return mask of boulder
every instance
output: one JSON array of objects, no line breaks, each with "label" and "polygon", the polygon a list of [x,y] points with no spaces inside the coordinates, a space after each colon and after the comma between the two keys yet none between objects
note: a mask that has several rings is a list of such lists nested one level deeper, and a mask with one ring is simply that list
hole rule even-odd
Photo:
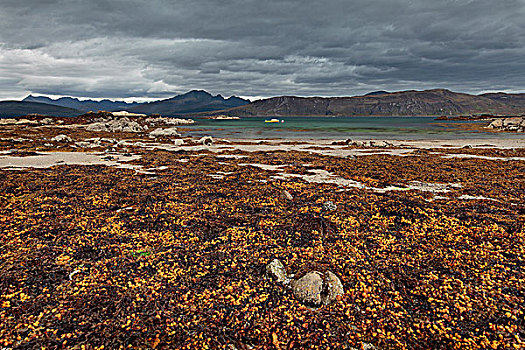
[{"label": "boulder", "polygon": [[45,118],[41,120],[40,119],[40,123],[44,125],[52,124],[55,121],[51,118]]},{"label": "boulder", "polygon": [[320,306],[322,303],[323,277],[321,273],[316,271],[308,273],[302,277],[298,279],[291,282],[291,286],[294,296],[300,301],[306,304],[317,306]]},{"label": "boulder", "polygon": [[86,129],[90,131],[118,132],[143,132],[149,128],[146,126],[141,126],[138,122],[132,121],[126,117],[122,118],[112,119],[108,119],[101,121],[95,122],[87,125]]},{"label": "boulder", "polygon": [[280,260],[274,258],[266,267],[266,273],[278,282],[290,289],[297,300],[304,304],[316,307],[323,305],[328,305],[338,299],[336,297],[344,295],[344,289],[341,281],[333,272],[328,271],[324,274],[320,272],[316,271],[309,272],[300,278],[294,279],[294,275],[287,274],[285,267]]},{"label": "boulder", "polygon": [[112,116],[120,117],[124,117],[128,116],[133,117],[144,117],[147,115],[145,114],[131,113],[127,111],[117,111],[115,112],[110,112],[114,115]]},{"label": "boulder", "polygon": [[267,274],[274,278],[277,282],[281,283],[285,283],[289,282],[289,279],[284,266],[280,260],[276,259],[274,259],[266,266],[266,270]]},{"label": "boulder", "polygon": [[525,117],[508,117],[510,118],[497,119],[491,122],[488,126],[488,128],[503,130],[510,131],[521,132],[525,132]]},{"label": "boulder", "polygon": [[386,147],[389,145],[384,141],[380,141],[381,140],[377,141],[370,141],[370,146],[375,147]]},{"label": "boulder", "polygon": [[516,125],[520,125],[522,118],[520,117],[511,117],[509,118],[505,118],[503,121],[503,125],[506,126]]},{"label": "boulder", "polygon": [[495,119],[495,120],[491,122],[488,126],[488,128],[501,128],[503,125],[503,119]]},{"label": "boulder", "polygon": [[342,296],[344,293],[344,289],[342,284],[339,278],[335,274],[330,271],[325,273],[324,286],[324,294],[322,298],[324,303],[322,304],[327,305],[331,303],[336,300],[337,296]]},{"label": "boulder", "polygon": [[214,142],[212,137],[210,136],[205,136],[198,140],[198,143],[202,144],[206,146],[211,146],[213,143]]},{"label": "boulder", "polygon": [[17,120],[12,118],[3,118],[5,119],[0,119],[0,125],[7,125],[16,124],[17,122]]},{"label": "boulder", "polygon": [[174,145],[177,146],[182,146],[184,144],[184,140],[180,139],[176,139],[175,141],[174,139]]},{"label": "boulder", "polygon": [[177,128],[175,127],[170,127],[172,128],[168,128],[162,129],[163,128],[158,128],[149,133],[150,136],[153,137],[171,137],[173,136],[178,137],[182,136],[177,132]]},{"label": "boulder", "polygon": [[68,136],[63,134],[59,134],[51,139],[51,141],[58,142],[62,143],[62,142],[66,143],[67,142],[72,142],[73,140]]}]

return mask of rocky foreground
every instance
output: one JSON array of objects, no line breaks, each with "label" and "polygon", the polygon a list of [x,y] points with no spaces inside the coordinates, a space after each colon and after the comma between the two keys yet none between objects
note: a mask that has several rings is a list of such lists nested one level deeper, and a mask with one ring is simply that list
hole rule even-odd
[{"label": "rocky foreground", "polygon": [[493,120],[486,128],[505,131],[520,132],[525,132],[525,117],[512,117],[508,118],[502,118]]},{"label": "rocky foreground", "polygon": [[183,125],[172,125],[167,121],[90,115],[75,119],[59,118],[6,121],[0,131],[0,346],[13,349],[55,348],[62,349],[117,349],[121,348],[190,349],[519,349],[525,347],[525,270],[525,150],[516,139],[513,146],[483,145],[421,148],[407,142],[337,142],[333,143],[230,141],[208,138],[194,139],[184,137]]}]

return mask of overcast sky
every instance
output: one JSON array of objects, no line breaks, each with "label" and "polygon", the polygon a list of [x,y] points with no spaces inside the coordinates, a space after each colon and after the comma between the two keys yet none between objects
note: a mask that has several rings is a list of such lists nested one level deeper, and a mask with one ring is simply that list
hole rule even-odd
[{"label": "overcast sky", "polygon": [[283,95],[318,96],[342,96],[362,94],[370,91],[442,88],[471,93],[490,91],[525,92],[525,0],[278,0],[62,0],[0,0],[0,99],[21,98],[29,93],[101,98],[164,98],[195,89],[204,89],[214,94],[233,95],[255,98]]}]

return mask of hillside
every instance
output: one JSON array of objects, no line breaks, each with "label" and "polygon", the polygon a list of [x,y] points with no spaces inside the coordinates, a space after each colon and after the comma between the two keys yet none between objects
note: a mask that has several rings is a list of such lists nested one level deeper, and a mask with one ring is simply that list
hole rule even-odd
[{"label": "hillside", "polygon": [[81,111],[71,108],[46,104],[42,103],[33,102],[15,101],[0,101],[0,117],[14,117],[23,116],[29,114],[38,114],[54,116],[61,117],[76,116],[83,113]]},{"label": "hillside", "polygon": [[501,115],[518,114],[525,114],[525,106],[513,101],[521,101],[517,96],[509,100],[515,103],[507,102],[502,96],[494,97],[479,96],[453,92],[445,89],[436,89],[421,91],[407,91],[351,97],[335,97],[331,98],[283,96],[256,101],[249,105],[220,112],[238,116],[303,116],[307,115],[328,116],[350,116],[354,115],[373,116],[449,115],[477,114],[481,113]]},{"label": "hillside", "polygon": [[517,108],[525,109],[525,93],[519,94],[496,93],[488,93],[480,95],[480,96],[494,100],[504,104],[510,106]]}]

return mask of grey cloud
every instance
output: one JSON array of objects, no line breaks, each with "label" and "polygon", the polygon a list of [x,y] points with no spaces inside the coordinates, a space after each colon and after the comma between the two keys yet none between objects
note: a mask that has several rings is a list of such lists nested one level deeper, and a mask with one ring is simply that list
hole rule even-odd
[{"label": "grey cloud", "polygon": [[352,95],[379,89],[389,90],[443,87],[473,93],[490,90],[522,91],[525,81],[525,20],[525,0],[504,0],[497,2],[485,0],[352,0],[305,1],[205,0],[201,1],[75,0],[0,0],[0,98],[19,97],[28,92],[93,97],[165,97],[192,89],[205,89],[213,93],[248,96],[301,95]]}]

